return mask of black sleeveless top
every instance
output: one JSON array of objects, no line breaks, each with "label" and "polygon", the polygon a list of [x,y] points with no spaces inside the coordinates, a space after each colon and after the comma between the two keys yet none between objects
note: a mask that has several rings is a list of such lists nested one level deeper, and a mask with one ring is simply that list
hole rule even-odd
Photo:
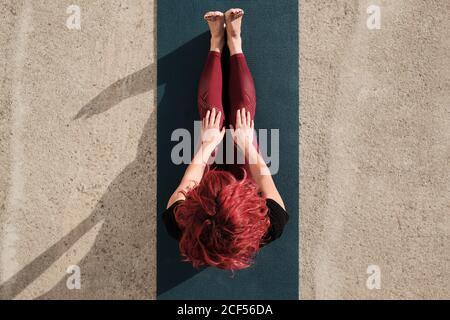
[{"label": "black sleeveless top", "polygon": [[[281,236],[285,226],[288,221],[289,217],[287,213],[277,202],[272,199],[266,199],[266,203],[268,208],[268,213],[270,222],[270,226],[266,234],[263,239],[263,245],[267,244],[273,241]],[[178,240],[182,237],[182,232],[179,228],[174,215],[174,210],[178,204],[185,200],[178,200],[163,212],[162,217],[164,223],[169,235]]]}]

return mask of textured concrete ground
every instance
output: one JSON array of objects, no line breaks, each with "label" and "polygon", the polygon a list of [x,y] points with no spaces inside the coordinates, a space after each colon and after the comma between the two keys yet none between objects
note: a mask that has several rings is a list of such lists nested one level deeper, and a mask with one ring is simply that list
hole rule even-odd
[{"label": "textured concrete ground", "polygon": [[[450,298],[450,108],[450,3],[446,1],[393,0],[389,1],[301,1],[301,269],[301,297],[306,298],[418,298]],[[381,30],[369,30],[366,25],[367,8],[372,3],[381,7]],[[377,265],[381,273],[381,290],[368,290],[366,286],[368,265]]]},{"label": "textured concrete ground", "polygon": [[[0,298],[155,298],[155,168],[155,96],[154,3],[149,1],[75,1],[81,9],[81,31],[66,28],[66,9],[74,1],[1,1],[1,9],[2,84],[1,93],[1,192],[2,202],[0,240]],[[81,272],[81,290],[68,290],[66,268],[71,265],[79,265]]]},{"label": "textured concrete ground", "polygon": [[[75,1],[82,11],[81,30],[68,30],[66,9],[73,1],[0,0],[1,29],[0,38],[2,79],[0,94],[0,299],[67,298],[134,298],[147,299],[155,297],[155,206],[156,167],[155,66],[155,3],[143,0]],[[448,168],[450,157],[450,114],[448,104],[450,92],[450,4],[446,1],[407,0],[375,1],[357,0],[301,1],[301,7],[301,226],[300,288],[302,298],[450,298],[450,182]],[[66,285],[67,267],[77,264],[81,270],[81,290],[69,290]],[[368,4],[381,6],[381,30],[367,30]],[[381,273],[381,290],[367,290],[368,265],[377,265]]]}]

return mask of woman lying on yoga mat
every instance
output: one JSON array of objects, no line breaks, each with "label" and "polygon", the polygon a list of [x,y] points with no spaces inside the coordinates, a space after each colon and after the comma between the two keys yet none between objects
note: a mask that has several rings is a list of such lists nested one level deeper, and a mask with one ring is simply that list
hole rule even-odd
[{"label": "woman lying on yoga mat", "polygon": [[[180,184],[169,200],[163,219],[169,234],[178,240],[181,254],[196,267],[205,266],[214,266],[222,269],[235,270],[247,268],[251,265],[255,256],[261,247],[280,237],[288,220],[283,201],[263,159],[260,155],[254,134],[254,119],[256,108],[256,100],[254,83],[243,53],[240,33],[242,17],[244,13],[242,9],[230,9],[224,14],[217,11],[208,12],[205,16],[211,32],[211,45],[205,66],[200,79],[198,93],[198,111],[202,120],[201,143],[191,163],[187,168]],[[220,165],[212,165],[213,169],[209,169],[210,157],[214,158],[215,150],[224,137],[226,125],[230,128],[235,143],[245,156],[245,164],[227,164],[221,169]],[[225,114],[222,104],[222,84],[221,53],[225,43],[225,31],[230,54],[229,87],[229,116]]]}]

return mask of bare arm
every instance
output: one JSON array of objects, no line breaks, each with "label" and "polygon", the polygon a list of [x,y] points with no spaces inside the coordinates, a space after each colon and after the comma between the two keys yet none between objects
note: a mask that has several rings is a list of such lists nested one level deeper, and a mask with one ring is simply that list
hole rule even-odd
[{"label": "bare arm", "polygon": [[261,192],[268,198],[275,200],[284,210],[285,206],[281,196],[276,187],[269,169],[266,164],[264,160],[257,150],[253,144],[251,144],[246,148],[245,155],[246,158],[249,162],[249,167],[253,178],[259,187]]},{"label": "bare arm", "polygon": [[236,130],[231,128],[235,142],[244,153],[245,157],[249,164],[250,171],[253,178],[257,184],[261,192],[268,198],[272,199],[285,209],[284,203],[276,187],[269,169],[261,155],[253,144],[254,128],[254,123],[250,116],[250,112],[243,109],[237,111],[236,120]]},{"label": "bare arm", "polygon": [[181,181],[179,185],[174,192],[170,198],[168,202],[167,207],[168,208],[174,203],[179,200],[184,200],[185,197],[182,191],[186,192],[195,185],[199,184],[201,180],[209,158],[214,149],[213,147],[212,151],[210,146],[201,146],[195,155],[192,161],[187,168]]},{"label": "bare arm", "polygon": [[222,140],[225,133],[225,127],[220,131],[219,126],[221,115],[220,111],[216,117],[216,111],[214,108],[212,112],[208,111],[205,117],[202,121],[201,138],[201,143],[191,162],[187,168],[180,183],[168,201],[167,208],[168,208],[174,203],[179,200],[184,200],[185,197],[182,191],[186,192],[191,188],[200,183],[202,178],[208,161],[217,146]]}]

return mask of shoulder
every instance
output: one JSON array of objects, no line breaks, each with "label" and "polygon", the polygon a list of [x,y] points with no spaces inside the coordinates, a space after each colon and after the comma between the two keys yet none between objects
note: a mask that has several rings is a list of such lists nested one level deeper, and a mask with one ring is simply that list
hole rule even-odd
[{"label": "shoulder", "polygon": [[179,200],[175,202],[172,205],[164,211],[162,215],[162,219],[169,235],[178,240],[181,238],[181,230],[180,230],[175,218],[174,211],[177,206],[185,200]]},{"label": "shoulder", "polygon": [[267,233],[267,238],[268,242],[270,242],[282,236],[282,234],[287,223],[289,219],[289,216],[286,210],[282,208],[280,204],[278,204],[274,199],[266,198],[266,204],[268,208],[268,213],[270,221],[270,225],[269,229]]},{"label": "shoulder", "polygon": [[273,218],[285,221],[286,223],[289,219],[289,216],[287,212],[279,203],[274,200],[270,198],[266,198],[266,204],[269,210],[269,215]]}]

